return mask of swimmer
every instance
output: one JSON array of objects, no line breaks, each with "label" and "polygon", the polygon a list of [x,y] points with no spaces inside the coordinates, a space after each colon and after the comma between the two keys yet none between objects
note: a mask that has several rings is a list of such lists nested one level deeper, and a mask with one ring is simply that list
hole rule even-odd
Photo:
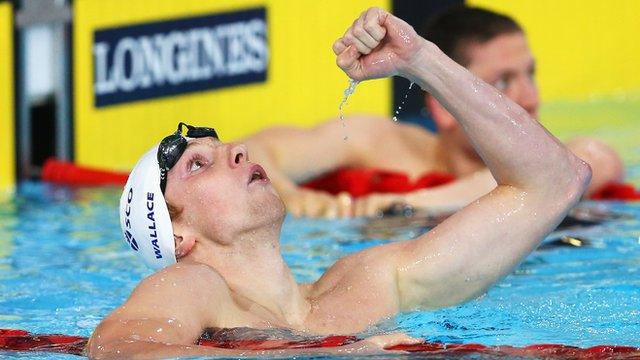
[{"label": "swimmer", "polygon": [[[495,180],[465,134],[456,118],[442,106],[435,96],[426,91],[424,96],[426,109],[430,112],[438,130],[436,134],[415,125],[369,116],[355,116],[346,119],[349,137],[348,141],[333,141],[344,137],[345,130],[339,120],[329,121],[311,129],[284,127],[270,128],[243,140],[251,152],[253,160],[262,164],[269,174],[274,186],[284,201],[288,211],[296,216],[323,217],[377,216],[394,203],[404,203],[416,208],[438,213],[448,213],[458,209],[493,189],[497,185]],[[522,28],[511,18],[480,8],[456,7],[432,19],[424,28],[421,35],[433,42],[447,55],[484,81],[492,85],[527,111],[533,118],[537,118],[540,101],[535,79],[535,61]],[[458,179],[446,185],[399,194],[375,193],[354,199],[345,192],[333,196],[326,192],[303,188],[299,184],[341,168],[372,168],[403,173],[413,180],[431,172],[451,174]],[[568,148],[592,166],[593,176],[587,195],[600,189],[609,182],[622,180],[624,168],[621,159],[612,148],[600,141],[590,138],[580,138],[567,141]]]},{"label": "swimmer", "polygon": [[144,155],[134,168],[123,193],[120,206],[121,224],[128,245],[158,272],[142,280],[125,303],[105,318],[96,328],[87,347],[88,357],[140,359],[188,356],[251,356],[272,354],[284,356],[313,352],[348,354],[379,352],[387,345],[417,341],[401,334],[377,336],[343,347],[314,350],[291,349],[268,352],[212,348],[195,345],[205,329],[248,327],[258,329],[286,329],[311,335],[355,334],[401,311],[438,308],[455,305],[483,294],[490,286],[513,270],[565,216],[568,210],[578,202],[590,181],[590,167],[547,132],[527,111],[447,57],[437,46],[421,37],[406,22],[379,8],[367,9],[333,46],[339,67],[350,77],[360,81],[397,75],[409,79],[430,93],[457,119],[498,183],[497,187],[444,221],[431,231],[413,240],[377,246],[338,259],[314,284],[297,284],[278,247],[286,209],[262,167],[250,161],[248,150],[243,144],[219,142],[213,129],[179,125],[178,130]]}]

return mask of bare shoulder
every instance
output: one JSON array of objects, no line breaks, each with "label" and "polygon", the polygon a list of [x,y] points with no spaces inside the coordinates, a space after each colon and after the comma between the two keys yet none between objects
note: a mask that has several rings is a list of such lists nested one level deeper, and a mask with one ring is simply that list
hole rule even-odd
[{"label": "bare shoulder", "polygon": [[579,156],[582,155],[586,157],[601,157],[609,159],[619,159],[619,155],[610,145],[599,139],[588,137],[576,137],[578,138],[573,138],[566,142],[567,147]]},{"label": "bare shoulder", "polygon": [[[344,119],[344,125],[349,128],[352,128],[356,130],[371,132],[379,131],[385,134],[400,134],[406,131],[409,131],[415,127],[413,125],[401,122],[397,122],[388,117],[375,115],[352,115]],[[343,123],[339,118],[337,118],[325,124],[329,126],[338,126],[342,127]]]},{"label": "bare shoulder", "polygon": [[195,264],[177,264],[161,270],[142,280],[134,290],[125,304],[114,312],[112,316],[136,317],[159,316],[169,316],[185,309],[198,313],[202,309],[206,309],[211,302],[220,303],[229,298],[229,287],[217,271],[206,265],[193,263]]},{"label": "bare shoulder", "polygon": [[155,273],[142,280],[134,292],[143,291],[168,291],[175,294],[173,296],[182,296],[184,293],[178,290],[183,290],[196,291],[204,296],[218,294],[218,296],[228,291],[228,286],[220,274],[214,269],[207,265],[199,263],[178,263]]},{"label": "bare shoulder", "polygon": [[225,298],[229,298],[229,288],[220,275],[210,267],[200,264],[181,264],[168,267],[153,274],[141,281],[124,304],[116,309],[100,323],[92,335],[88,348],[89,353],[98,353],[104,349],[106,344],[143,339],[153,339],[154,341],[181,344],[192,344],[200,335],[204,328],[216,325],[223,309],[229,308]]},{"label": "bare shoulder", "polygon": [[[246,145],[263,142],[271,142],[275,139],[286,139],[291,135],[303,133],[315,136],[321,136],[326,135],[330,139],[336,138],[336,134],[341,135],[348,130],[350,140],[356,140],[361,137],[364,139],[375,139],[381,136],[386,137],[400,136],[413,138],[418,136],[421,140],[434,137],[434,135],[420,126],[401,122],[396,122],[387,117],[377,115],[362,114],[358,115],[351,115],[342,120],[338,117],[329,119],[321,122],[313,127],[307,128],[292,125],[284,126],[272,126],[255,133],[241,140]],[[369,136],[374,134],[378,136],[373,137]]]}]

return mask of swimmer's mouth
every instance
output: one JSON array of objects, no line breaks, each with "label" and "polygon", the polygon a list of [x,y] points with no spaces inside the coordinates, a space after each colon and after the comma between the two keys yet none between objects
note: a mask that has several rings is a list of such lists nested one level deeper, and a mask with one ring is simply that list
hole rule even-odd
[{"label": "swimmer's mouth", "polygon": [[255,165],[251,167],[251,175],[249,179],[249,184],[252,183],[256,181],[267,181],[269,180],[264,169],[259,165]]}]

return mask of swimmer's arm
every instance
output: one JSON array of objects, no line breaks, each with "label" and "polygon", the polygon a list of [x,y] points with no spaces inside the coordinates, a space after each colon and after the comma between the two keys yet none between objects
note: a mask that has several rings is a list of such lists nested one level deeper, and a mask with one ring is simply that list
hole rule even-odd
[{"label": "swimmer's arm", "polygon": [[184,345],[144,341],[124,341],[117,343],[104,345],[109,349],[102,351],[88,350],[87,356],[91,359],[121,359],[144,360],[190,357],[200,357],[251,358],[263,357],[276,358],[293,358],[306,355],[316,356],[355,355],[368,355],[385,353],[385,349],[399,344],[415,344],[422,341],[401,335],[392,334],[388,340],[385,335],[368,338],[345,346],[309,348],[262,350],[230,349],[196,345]]},{"label": "swimmer's arm", "polygon": [[127,341],[105,345],[109,349],[102,351],[88,350],[87,356],[91,359],[118,359],[144,360],[191,357],[203,357],[246,358],[253,359],[258,357],[281,358],[293,358],[306,355],[317,356],[371,355],[385,353],[387,348],[402,344],[416,344],[422,340],[391,334],[396,338],[384,339],[385,335],[381,336],[376,336],[347,345],[338,347],[261,350],[230,349],[196,345],[184,345],[144,341]]},{"label": "swimmer's arm", "polygon": [[[204,329],[216,323],[217,306],[220,306],[220,296],[215,288],[224,289],[223,282],[217,273],[206,266],[198,265],[178,265],[163,270],[143,280],[133,292],[127,301],[101,322],[92,335],[86,349],[89,358],[153,358],[200,355],[215,355],[212,350],[193,345],[198,340]],[[216,285],[216,279],[221,284]]]},{"label": "swimmer's arm", "polygon": [[459,121],[496,180],[498,185],[495,189],[448,219],[427,234],[403,246],[397,258],[398,287],[401,308],[447,306],[478,296],[492,284],[507,274],[553,229],[580,198],[589,183],[591,172],[589,166],[572,153],[516,104],[448,58],[434,45],[425,41],[422,47],[422,61],[404,74],[431,93]]},{"label": "swimmer's arm", "polygon": [[380,8],[371,8],[363,14],[334,45],[338,65],[351,77],[358,80],[396,75],[400,75],[419,85],[437,99],[459,122],[499,185],[494,190],[452,216],[428,233],[410,242],[386,245],[371,251],[379,254],[372,263],[376,269],[391,269],[395,276],[392,282],[397,290],[397,304],[402,309],[421,307],[433,308],[456,304],[481,294],[492,284],[510,272],[561,220],[586,190],[591,176],[590,168],[550,134],[522,108],[449,58],[432,43],[422,38],[405,22]]}]

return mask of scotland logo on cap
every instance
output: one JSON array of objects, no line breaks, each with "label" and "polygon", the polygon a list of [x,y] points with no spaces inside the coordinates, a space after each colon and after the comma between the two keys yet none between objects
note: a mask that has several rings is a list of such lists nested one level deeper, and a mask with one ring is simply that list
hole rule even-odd
[{"label": "scotland logo on cap", "polygon": [[124,237],[129,247],[139,255],[147,265],[156,270],[176,263],[175,252],[175,246],[171,221],[165,199],[160,189],[160,171],[157,160],[157,145],[143,155],[130,174],[120,200],[120,222]]}]

